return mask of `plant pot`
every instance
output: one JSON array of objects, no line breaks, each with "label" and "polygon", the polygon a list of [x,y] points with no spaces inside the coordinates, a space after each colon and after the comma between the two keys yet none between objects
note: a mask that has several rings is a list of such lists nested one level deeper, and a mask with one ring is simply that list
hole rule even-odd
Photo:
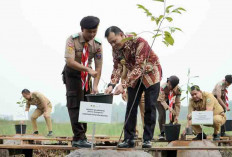
[{"label": "plant pot", "polygon": [[24,124],[16,124],[15,126],[16,134],[25,134],[26,132],[26,125]]},{"label": "plant pot", "polygon": [[113,96],[112,94],[108,94],[100,93],[98,94],[90,94],[84,95],[87,97],[87,101],[90,102],[105,103],[113,104],[111,103],[113,103]]},{"label": "plant pot", "polygon": [[225,126],[225,130],[228,131],[232,131],[232,120],[226,120]]},{"label": "plant pot", "polygon": [[180,124],[164,124],[164,129],[166,137],[166,140],[170,142],[170,141],[174,141],[179,139],[179,135],[181,126]]}]

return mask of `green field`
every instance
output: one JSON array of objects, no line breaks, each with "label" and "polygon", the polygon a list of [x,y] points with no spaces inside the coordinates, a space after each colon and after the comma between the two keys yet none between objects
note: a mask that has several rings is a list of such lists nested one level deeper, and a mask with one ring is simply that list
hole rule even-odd
[{"label": "green field", "polygon": [[[96,124],[96,135],[101,135],[116,136],[120,136],[121,131],[123,127],[123,124],[121,123],[115,123],[111,124]],[[74,135],[72,133],[71,124],[69,123],[53,123],[53,128],[54,136],[70,136]],[[14,125],[18,123],[19,122],[11,121],[0,120],[0,135],[14,135],[15,133],[15,129]],[[45,123],[44,121],[42,122],[38,122],[39,134],[44,135],[46,135],[48,131]],[[32,127],[30,121],[25,122],[26,125],[27,123],[27,134],[32,134]],[[209,135],[212,135],[213,133],[213,128],[209,127],[204,127],[204,132]],[[91,134],[92,132],[92,124],[88,124],[88,129],[87,134]],[[142,136],[142,128],[140,123],[138,126],[139,134],[139,136]],[[159,132],[159,128],[157,124],[155,130],[155,136],[158,136]],[[185,126],[185,122],[181,122],[181,134]]]}]

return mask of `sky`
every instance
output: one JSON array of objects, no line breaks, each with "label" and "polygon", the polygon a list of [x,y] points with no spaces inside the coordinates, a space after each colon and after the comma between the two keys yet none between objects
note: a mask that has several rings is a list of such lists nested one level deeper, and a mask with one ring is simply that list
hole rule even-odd
[{"label": "sky", "polygon": [[[64,54],[66,39],[71,35],[81,31],[79,23],[82,18],[89,15],[93,15],[99,17],[101,21],[99,27],[97,37],[101,39],[104,52],[102,78],[99,85],[99,90],[103,91],[104,82],[109,83],[113,66],[112,57],[112,48],[104,37],[105,30],[110,26],[115,25],[121,28],[125,32],[138,32],[151,31],[157,28],[155,23],[151,22],[142,11],[137,8],[136,4],[141,4],[148,8],[155,16],[160,15],[163,11],[163,4],[150,0],[86,0],[82,1],[78,0],[64,0],[66,1],[44,0],[37,1],[29,0],[0,0],[0,6],[0,109],[0,114],[11,115],[16,114],[19,108],[16,102],[20,99],[22,89],[27,88],[32,91],[37,91],[41,92],[49,98],[53,105],[60,103],[66,106],[65,92],[65,87],[62,82],[61,73],[65,63]],[[186,84],[188,68],[191,68],[191,76],[199,76],[199,78],[192,79],[191,82],[200,86],[203,91],[211,92],[217,82],[223,79],[226,74],[232,74],[232,55],[231,51],[232,21],[232,1],[228,0],[219,1],[215,0],[167,0],[167,5],[173,5],[184,8],[188,11],[181,15],[174,15],[172,23],[164,23],[164,26],[173,26],[181,28],[184,32],[177,32],[173,35],[175,40],[174,46],[166,47],[159,38],[152,48],[159,57],[163,70],[164,75],[162,82],[165,82],[168,76],[173,75],[177,75],[180,79],[180,85]],[[152,34],[146,33],[142,33],[141,37],[145,38],[150,44],[152,41]],[[122,102],[121,96],[114,96],[114,103]],[[229,91],[229,98],[232,99],[232,89],[230,86]],[[187,105],[186,100],[181,103]]]}]

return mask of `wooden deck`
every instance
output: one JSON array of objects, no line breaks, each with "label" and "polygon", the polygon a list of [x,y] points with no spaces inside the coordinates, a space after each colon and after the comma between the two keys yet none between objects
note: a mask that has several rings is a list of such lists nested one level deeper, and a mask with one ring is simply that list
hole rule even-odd
[{"label": "wooden deck", "polygon": [[[39,136],[27,137],[27,135],[20,136],[20,138],[18,134],[17,137],[11,136],[6,136],[2,135],[1,137],[0,135],[0,140],[5,141],[9,140],[16,141],[20,141],[20,144],[16,145],[17,144],[0,144],[0,150],[6,150],[12,153],[25,154],[26,157],[32,155],[34,149],[35,150],[62,150],[67,152],[68,153],[72,152],[71,151],[79,149],[80,148],[75,148],[71,146],[72,137],[53,137],[51,138]],[[222,138],[222,140],[218,141],[212,141],[219,146],[213,147],[198,147],[180,146],[168,147],[170,146],[165,146],[159,147],[161,146],[154,147],[147,149],[142,149],[140,144],[138,144],[142,142],[141,138],[138,138],[136,141],[137,144],[135,148],[131,149],[120,149],[115,146],[96,146],[93,150],[98,150],[107,149],[121,151],[141,150],[143,150],[152,154],[157,157],[158,152],[165,151],[191,150],[228,150],[232,151],[232,139],[229,137],[224,137],[226,138]],[[96,136],[95,138],[95,142],[98,143],[105,143],[105,142],[117,144],[118,140],[119,137],[112,137],[101,135],[103,136]],[[168,142],[164,140],[160,141],[156,139],[151,142],[157,143],[158,142],[166,142],[168,145]],[[42,141],[49,141],[52,143],[42,144]],[[183,141],[184,142],[191,140],[191,137],[188,137],[187,140]],[[41,142],[40,145],[36,142]],[[65,144],[61,142],[66,142]],[[90,141],[90,137],[88,137],[89,139]],[[210,140],[210,135],[209,138]]]}]

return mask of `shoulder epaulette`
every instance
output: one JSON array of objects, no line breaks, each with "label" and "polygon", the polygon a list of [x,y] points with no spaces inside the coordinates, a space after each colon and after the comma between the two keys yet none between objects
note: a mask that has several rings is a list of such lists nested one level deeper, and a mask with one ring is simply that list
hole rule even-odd
[{"label": "shoulder epaulette", "polygon": [[102,43],[100,39],[96,38],[93,40],[100,44]]},{"label": "shoulder epaulette", "polygon": [[161,85],[161,88],[165,89],[167,86],[166,82],[165,84]]},{"label": "shoulder epaulette", "polygon": [[75,34],[74,35],[73,33],[72,38],[76,38],[79,37],[79,34],[77,33]]}]

